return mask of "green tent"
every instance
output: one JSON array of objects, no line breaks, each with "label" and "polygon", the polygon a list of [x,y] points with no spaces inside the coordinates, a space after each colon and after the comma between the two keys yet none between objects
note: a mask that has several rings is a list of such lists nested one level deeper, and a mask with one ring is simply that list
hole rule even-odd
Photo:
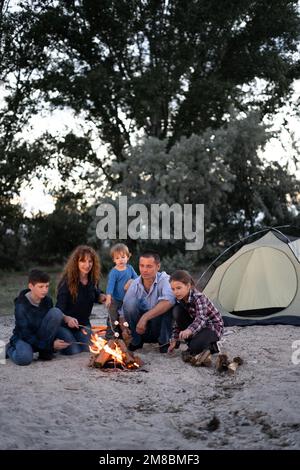
[{"label": "green tent", "polygon": [[230,257],[217,267],[202,290],[213,302],[221,312],[226,326],[237,325],[270,324],[283,324],[300,325],[300,238],[287,236],[277,230],[271,230],[258,234],[259,238],[253,241],[253,237],[249,238],[233,255],[230,249],[226,251]]}]

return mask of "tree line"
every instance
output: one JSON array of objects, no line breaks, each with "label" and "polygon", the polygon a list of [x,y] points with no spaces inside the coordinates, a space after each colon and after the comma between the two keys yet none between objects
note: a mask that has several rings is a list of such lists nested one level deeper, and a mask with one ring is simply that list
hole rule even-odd
[{"label": "tree line", "polygon": [[[95,204],[116,199],[116,195],[127,195],[129,200],[144,203],[205,203],[206,247],[191,258],[193,263],[212,257],[231,242],[262,226],[297,223],[299,182],[288,166],[263,159],[263,150],[273,133],[265,121],[291,100],[293,83],[299,78],[299,60],[298,56],[300,21],[297,1],[275,0],[210,0],[74,0],[70,1],[36,0],[14,2],[0,1],[0,265],[6,268],[27,262],[53,262],[61,260],[78,243],[86,242],[101,246],[95,235]],[[47,169],[56,168],[63,181],[63,187],[55,193],[56,207],[52,214],[26,218],[16,199],[24,182],[30,183],[34,176],[42,178],[47,186]],[[24,138],[24,131],[30,124],[31,117],[54,109],[68,109],[84,124],[80,135],[72,130],[55,135],[47,132],[35,140]],[[171,262],[184,256],[183,243],[173,241],[159,245]],[[81,180],[81,190],[70,190],[74,177]],[[97,194],[94,202],[86,197],[87,191]],[[136,241],[133,247],[137,250],[146,244]],[[96,151],[97,146],[105,148],[105,152]]]}]

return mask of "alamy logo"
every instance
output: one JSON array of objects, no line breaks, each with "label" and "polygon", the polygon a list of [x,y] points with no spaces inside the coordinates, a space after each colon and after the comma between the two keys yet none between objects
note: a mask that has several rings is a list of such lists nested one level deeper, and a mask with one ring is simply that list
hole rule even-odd
[{"label": "alamy logo", "polygon": [[119,198],[118,217],[117,221],[117,211],[114,205],[107,203],[99,205],[95,214],[101,218],[96,227],[96,234],[99,239],[125,239],[130,238],[135,240],[139,239],[146,240],[169,240],[172,238],[176,240],[185,240],[185,246],[186,250],[199,250],[203,247],[204,241],[204,204],[198,204],[195,205],[187,204],[182,205],[175,203],[170,206],[166,204],[150,204],[150,211],[147,206],[143,204],[134,204],[128,206],[126,195]]},{"label": "alamy logo", "polygon": [[6,343],[4,341],[0,340],[0,364],[2,365],[6,364]]},{"label": "alamy logo", "polygon": [[293,352],[291,358],[293,364],[296,365],[300,364],[300,340],[295,340],[292,344],[292,349],[296,350],[294,351]]}]

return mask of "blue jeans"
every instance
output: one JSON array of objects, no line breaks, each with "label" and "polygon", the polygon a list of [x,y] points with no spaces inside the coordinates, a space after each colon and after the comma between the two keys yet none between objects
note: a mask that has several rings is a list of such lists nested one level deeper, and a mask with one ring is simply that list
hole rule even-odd
[{"label": "blue jeans", "polygon": [[[56,308],[51,308],[48,312],[43,319],[40,327],[36,334],[37,339],[46,341],[51,345],[57,337],[57,333],[62,322],[63,314],[60,309]],[[33,353],[39,350],[33,347],[28,343],[18,338],[14,346],[8,344],[7,353],[8,357],[17,365],[28,365],[32,362],[33,358]]]},{"label": "blue jeans", "polygon": [[[91,324],[89,323],[86,325],[88,329],[80,328],[81,329],[74,328],[70,328],[66,326],[60,326],[57,332],[57,338],[69,343],[79,342],[85,344],[71,344],[67,348],[60,350],[61,354],[68,355],[72,355],[77,354],[83,352],[88,352],[89,350],[88,345],[90,341],[91,333]],[[84,330],[87,334],[83,333]]]},{"label": "blue jeans", "polygon": [[151,310],[145,299],[133,299],[129,302],[127,299],[126,306],[123,303],[123,308],[126,321],[128,322],[132,337],[132,345],[136,346],[142,343],[152,343],[167,344],[170,338],[172,329],[172,308],[163,314],[148,321],[145,333],[143,335],[139,335],[136,331],[136,326],[139,320],[146,311]]}]

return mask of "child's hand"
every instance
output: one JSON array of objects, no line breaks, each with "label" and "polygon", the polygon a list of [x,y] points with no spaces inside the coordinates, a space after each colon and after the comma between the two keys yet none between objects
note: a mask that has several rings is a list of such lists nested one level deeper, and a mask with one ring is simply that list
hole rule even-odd
[{"label": "child's hand", "polygon": [[127,291],[133,281],[133,279],[129,279],[124,286],[125,293]]},{"label": "child's hand", "polygon": [[170,353],[172,353],[176,346],[176,340],[171,340],[170,343],[169,347],[167,352]]},{"label": "child's hand", "polygon": [[179,339],[181,340],[185,340],[189,338],[193,334],[191,330],[187,328],[187,329],[184,330],[179,333]]},{"label": "child's hand", "polygon": [[53,345],[54,350],[61,350],[66,348],[71,344],[66,342],[65,341],[60,339],[56,339],[53,344]]},{"label": "child's hand", "polygon": [[106,295],[105,305],[108,307],[110,307],[112,299],[111,295],[107,294],[109,295]]}]

